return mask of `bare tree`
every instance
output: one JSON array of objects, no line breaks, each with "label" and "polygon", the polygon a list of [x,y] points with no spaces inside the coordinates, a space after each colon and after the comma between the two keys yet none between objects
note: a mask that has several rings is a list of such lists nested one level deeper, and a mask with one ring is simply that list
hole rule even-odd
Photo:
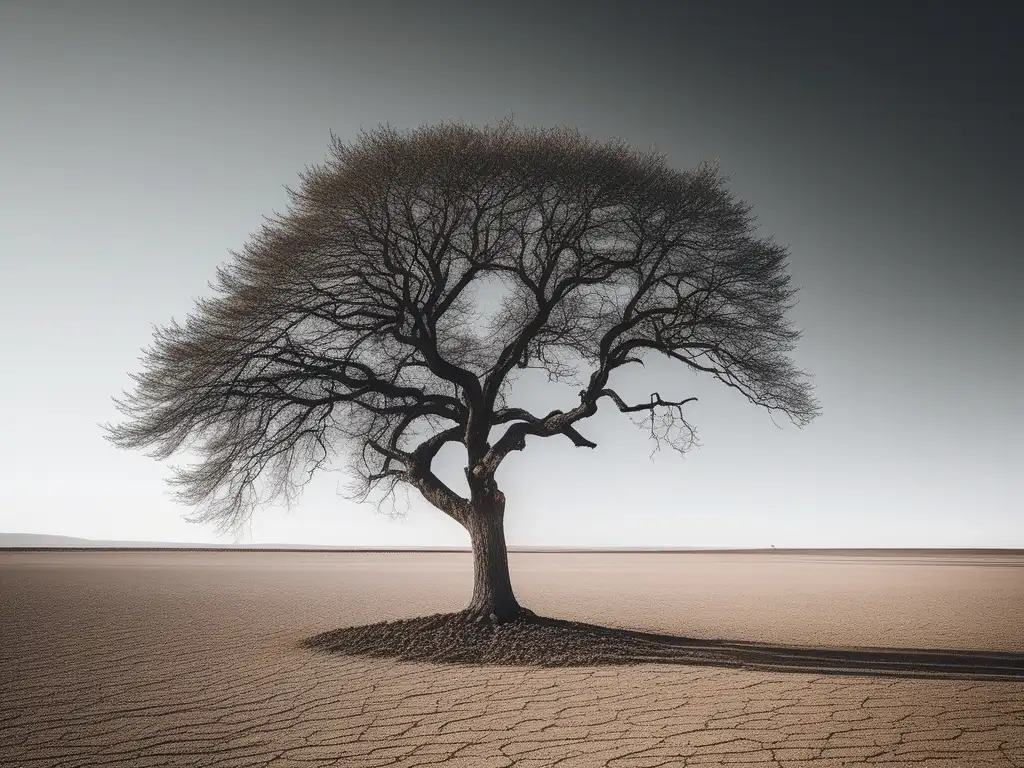
[{"label": "bare tree", "polygon": [[[527,437],[563,436],[579,447],[597,447],[577,430],[604,397],[623,412],[648,416],[652,435],[685,452],[695,433],[682,412],[689,399],[668,400],[654,392],[647,403],[627,404],[609,384],[610,373],[656,352],[735,388],[753,403],[806,425],[818,412],[806,375],[787,357],[799,335],[785,317],[794,302],[784,247],[755,236],[750,206],[733,198],[716,168],[705,164],[688,173],[669,169],[662,155],[636,152],[621,142],[598,143],[571,129],[525,130],[507,120],[486,129],[451,123],[404,133],[381,127],[347,146],[333,135],[328,163],[304,170],[286,215],[274,215],[217,276],[216,297],[202,300],[187,322],[158,329],[133,393],[116,402],[127,421],[106,428],[109,440],[124,448],[150,447],[154,458],[165,459],[184,447],[196,447],[204,460],[175,474],[179,500],[199,508],[191,519],[238,530],[259,502],[256,486],[290,503],[309,478],[344,447],[356,482],[350,489],[358,498],[405,483],[468,530],[476,573],[469,611],[479,620],[501,623],[524,615],[510,584],[503,524],[506,500],[494,477],[507,454],[524,449]],[[567,376],[573,359],[593,368],[573,407],[540,415],[507,403],[511,375],[516,368],[540,367],[556,378]],[[464,446],[469,498],[454,491],[431,470],[434,457],[449,442]],[[474,319],[470,284],[487,277],[499,278],[508,289],[489,327]]]}]

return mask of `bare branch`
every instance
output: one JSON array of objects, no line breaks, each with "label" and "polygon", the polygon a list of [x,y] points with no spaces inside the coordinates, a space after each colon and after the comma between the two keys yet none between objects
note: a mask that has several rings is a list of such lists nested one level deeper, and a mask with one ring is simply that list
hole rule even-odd
[{"label": "bare branch", "polygon": [[[680,407],[688,403],[697,401],[698,398],[692,397],[676,402],[664,401],[657,392],[651,394],[651,402],[630,406],[626,405],[619,395],[610,389],[603,389],[598,393],[598,397],[602,397],[606,396],[610,398],[614,401],[621,412],[652,411],[659,406],[674,407]],[[581,397],[585,397],[587,393],[585,391],[580,393]]]}]

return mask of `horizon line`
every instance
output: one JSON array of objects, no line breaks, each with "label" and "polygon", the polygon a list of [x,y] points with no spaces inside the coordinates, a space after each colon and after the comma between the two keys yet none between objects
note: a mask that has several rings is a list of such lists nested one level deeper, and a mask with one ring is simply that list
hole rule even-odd
[{"label": "horizon line", "polygon": [[[710,554],[840,554],[845,553],[868,554],[972,554],[987,555],[996,554],[1017,555],[1024,554],[1024,548],[986,547],[720,547],[522,547],[509,546],[507,552],[523,554]],[[472,554],[471,547],[329,547],[295,546],[287,547],[265,546],[121,546],[50,546],[0,545],[0,552],[164,552],[315,553],[418,554]]]},{"label": "horizon line", "polygon": [[[227,543],[119,540],[93,539],[53,534],[0,532],[0,550],[11,551],[235,551],[262,552],[443,553],[468,553],[472,551],[470,545],[401,545],[379,544],[357,545],[345,544]],[[986,546],[782,546],[769,545],[753,546],[707,545],[702,546],[602,545],[551,545],[507,544],[507,552],[536,553],[703,553],[761,553],[854,552],[858,553],[945,552],[964,554],[1024,553],[1024,547]]]}]

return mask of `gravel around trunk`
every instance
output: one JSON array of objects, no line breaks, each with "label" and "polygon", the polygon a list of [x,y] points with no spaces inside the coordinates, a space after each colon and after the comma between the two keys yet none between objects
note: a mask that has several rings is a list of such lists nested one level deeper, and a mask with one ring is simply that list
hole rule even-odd
[{"label": "gravel around trunk", "polygon": [[323,633],[303,641],[303,647],[344,654],[394,658],[411,661],[557,667],[565,666],[619,665],[669,661],[699,663],[726,661],[720,654],[696,652],[655,641],[641,639],[637,633],[535,616],[501,624],[478,622],[467,612],[438,614],[422,617],[339,629]]}]

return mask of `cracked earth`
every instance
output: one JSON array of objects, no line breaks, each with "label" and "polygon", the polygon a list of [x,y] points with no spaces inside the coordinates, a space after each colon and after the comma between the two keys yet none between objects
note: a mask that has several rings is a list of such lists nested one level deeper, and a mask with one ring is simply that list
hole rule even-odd
[{"label": "cracked earth", "polygon": [[[801,766],[1024,767],[1024,682],[810,674],[670,664],[552,668],[437,664],[319,653],[300,647],[301,640],[333,628],[456,610],[469,598],[469,555],[355,555],[212,553],[1,553],[0,563],[0,767],[301,766],[466,766],[524,768],[588,766],[619,768],[708,765]],[[549,616],[697,637],[841,647],[878,646],[1024,652],[1020,620],[1024,598],[1024,558],[1001,564],[802,561],[738,559],[617,560],[598,555],[513,555],[509,559],[522,602]]]}]

